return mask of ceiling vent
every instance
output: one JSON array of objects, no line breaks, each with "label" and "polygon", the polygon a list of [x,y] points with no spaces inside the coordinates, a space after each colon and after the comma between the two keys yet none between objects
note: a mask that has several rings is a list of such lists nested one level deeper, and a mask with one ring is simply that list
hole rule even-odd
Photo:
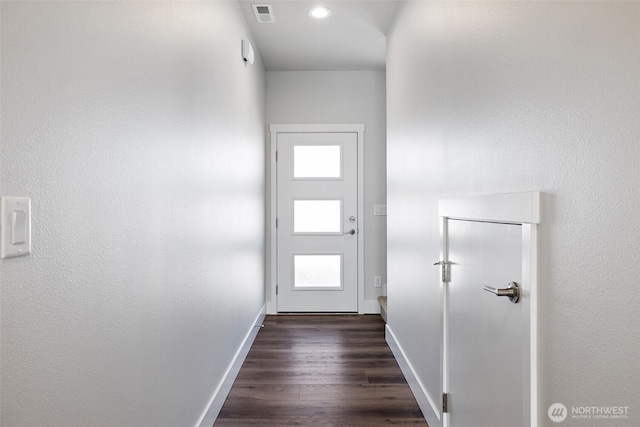
[{"label": "ceiling vent", "polygon": [[272,4],[252,4],[255,16],[258,23],[275,23],[275,18],[273,13]]}]

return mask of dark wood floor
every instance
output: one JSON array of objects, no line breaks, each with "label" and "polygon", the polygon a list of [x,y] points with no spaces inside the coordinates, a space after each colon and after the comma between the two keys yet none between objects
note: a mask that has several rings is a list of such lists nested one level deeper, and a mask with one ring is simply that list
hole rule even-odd
[{"label": "dark wood floor", "polygon": [[427,425],[417,404],[384,338],[384,324],[379,315],[283,315],[267,317],[245,361],[214,426],[291,426],[295,425],[316,426],[344,426]]}]

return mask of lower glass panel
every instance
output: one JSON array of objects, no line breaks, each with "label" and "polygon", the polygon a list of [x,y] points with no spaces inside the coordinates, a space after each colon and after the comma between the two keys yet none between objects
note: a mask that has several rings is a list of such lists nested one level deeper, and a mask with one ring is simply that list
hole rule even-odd
[{"label": "lower glass panel", "polygon": [[338,289],[342,288],[342,255],[294,255],[294,289],[297,288],[325,288]]}]

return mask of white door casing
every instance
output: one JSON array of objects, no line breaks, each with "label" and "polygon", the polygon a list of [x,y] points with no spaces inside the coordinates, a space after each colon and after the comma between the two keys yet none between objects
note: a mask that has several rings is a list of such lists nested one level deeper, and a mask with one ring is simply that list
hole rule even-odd
[{"label": "white door casing", "polygon": [[[267,312],[363,312],[363,281],[361,272],[364,264],[362,250],[363,231],[362,210],[362,149],[364,125],[324,125],[271,125],[271,187],[268,216],[269,226],[268,275]],[[322,163],[316,161],[324,151],[333,155],[337,150],[340,154],[339,167],[329,167],[328,175],[313,169]],[[311,173],[307,173],[298,168],[309,153]],[[319,260],[322,265],[322,274],[305,275]],[[311,222],[304,219],[312,212],[324,212]]]},{"label": "white door casing", "polygon": [[[443,390],[448,396],[448,412],[444,417],[444,426],[457,427],[472,424],[482,426],[538,425],[537,404],[537,238],[536,231],[539,220],[539,192],[530,192],[441,200],[439,209],[442,220],[442,255],[449,274],[443,282]],[[515,305],[506,297],[498,297],[484,290],[484,286],[505,289],[510,281],[518,282],[522,297]]]}]

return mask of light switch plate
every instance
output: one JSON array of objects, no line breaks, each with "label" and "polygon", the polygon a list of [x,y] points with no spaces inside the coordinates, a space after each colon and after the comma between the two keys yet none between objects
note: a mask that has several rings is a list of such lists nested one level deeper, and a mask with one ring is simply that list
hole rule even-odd
[{"label": "light switch plate", "polygon": [[374,216],[386,216],[387,214],[387,206],[385,205],[374,205]]},{"label": "light switch plate", "polygon": [[22,197],[1,197],[0,217],[1,223],[1,241],[0,256],[2,259],[27,255],[31,253],[31,202],[30,198]]}]

